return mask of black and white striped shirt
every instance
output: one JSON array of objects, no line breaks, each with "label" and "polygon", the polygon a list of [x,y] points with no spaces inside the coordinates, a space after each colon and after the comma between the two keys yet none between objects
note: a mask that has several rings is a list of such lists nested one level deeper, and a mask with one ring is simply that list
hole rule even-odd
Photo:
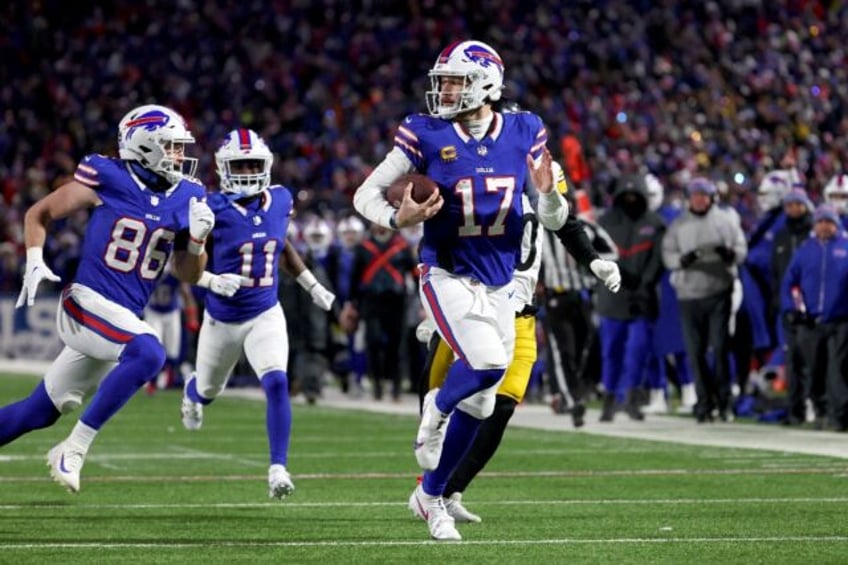
[{"label": "black and white striped shirt", "polygon": [[[543,242],[542,265],[542,274],[541,278],[548,292],[557,293],[590,289],[595,285],[597,280],[585,265],[581,265],[568,251],[563,243],[555,232],[545,230]],[[593,248],[600,258],[608,260],[613,260],[617,259],[616,247],[610,236],[603,228],[582,219],[578,219]]]}]

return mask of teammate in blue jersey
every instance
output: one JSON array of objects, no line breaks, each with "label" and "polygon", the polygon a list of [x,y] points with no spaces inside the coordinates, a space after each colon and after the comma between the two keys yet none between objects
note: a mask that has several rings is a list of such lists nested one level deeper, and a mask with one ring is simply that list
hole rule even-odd
[{"label": "teammate in blue jersey", "polygon": [[[392,150],[357,190],[354,200],[355,209],[372,222],[395,229],[425,222],[421,247],[421,299],[441,338],[450,346],[455,358],[442,387],[427,394],[414,448],[417,461],[425,471],[422,484],[410,496],[410,506],[427,522],[431,537],[440,540],[462,539],[442,499],[445,483],[471,443],[481,422],[493,412],[496,390],[513,355],[515,338],[512,277],[520,252],[523,229],[522,193],[527,175],[539,191],[538,218],[545,227],[556,230],[564,224],[568,211],[566,202],[553,187],[550,155],[546,148],[547,132],[540,118],[531,112],[498,113],[490,105],[502,97],[504,64],[493,47],[478,41],[463,41],[446,47],[429,73],[433,89],[426,94],[429,115],[417,114],[406,117],[398,128]],[[439,190],[421,204],[411,198],[411,182],[397,210],[384,198],[387,187],[401,175],[410,172],[424,173],[438,184]]]},{"label": "teammate in blue jersey", "polygon": [[179,280],[167,265],[165,272],[154,289],[143,314],[143,318],[153,329],[165,348],[166,354],[165,365],[157,378],[147,382],[146,391],[152,395],[157,388],[164,389],[173,386],[182,386],[183,380],[179,374],[180,366],[185,354],[183,324],[181,313],[185,313],[185,330],[195,334],[199,328],[197,305],[189,284]]},{"label": "teammate in blue jersey", "polygon": [[285,316],[278,300],[279,266],[296,278],[297,282],[312,295],[313,302],[325,310],[331,309],[335,296],[318,282],[286,239],[293,200],[288,189],[279,185],[269,186],[273,155],[265,143],[253,130],[237,129],[229,133],[215,156],[222,191],[209,196],[209,203],[217,220],[208,243],[210,256],[209,271],[202,275],[199,285],[213,288],[220,278],[235,274],[241,277],[240,287],[234,293],[208,294],[205,305],[206,314],[200,331],[195,373],[187,381],[181,407],[183,425],[190,430],[198,430],[203,422],[203,405],[208,405],[224,390],[233,369],[243,351],[259,379],[267,399],[266,424],[270,453],[268,480],[270,497],[281,499],[294,492],[294,486],[286,467],[291,426],[291,412],[286,369],[289,351]]},{"label": "teammate in blue jersey", "polygon": [[25,217],[26,266],[23,286],[16,306],[32,305],[41,280],[59,281],[42,259],[48,223],[84,209],[91,209],[76,278],[63,291],[58,314],[58,332],[65,346],[41,382],[28,398],[0,409],[0,445],[7,444],[26,432],[50,426],[62,415],[80,406],[86,396],[96,389],[96,393],[69,436],[48,452],[48,465],[55,480],[73,492],[80,491],[80,472],[87,452],[100,428],[147,382],[158,374],[165,361],[165,350],[151,327],[139,317],[170,257],[177,277],[190,283],[199,279],[206,261],[204,241],[214,225],[214,215],[204,201],[205,188],[191,177],[197,161],[185,156],[185,146],[195,142],[182,117],[165,106],[145,105],[128,112],[119,123],[119,159],[94,154],[83,157],[72,180],[32,205]]}]

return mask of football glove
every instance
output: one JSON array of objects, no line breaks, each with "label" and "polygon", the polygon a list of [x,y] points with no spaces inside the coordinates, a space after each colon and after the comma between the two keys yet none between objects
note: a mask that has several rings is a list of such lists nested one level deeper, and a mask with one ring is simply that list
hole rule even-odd
[{"label": "football glove", "polygon": [[601,259],[595,259],[589,265],[593,274],[603,282],[607,289],[614,293],[618,292],[621,286],[622,280],[621,274],[618,266],[615,262]]},{"label": "football glove", "polygon": [[189,230],[191,238],[189,246],[189,251],[196,255],[200,255],[203,251],[205,241],[215,224],[215,218],[214,214],[205,201],[192,197],[189,204]]},{"label": "football glove", "polygon": [[52,272],[52,270],[43,262],[43,252],[41,247],[31,247],[27,249],[27,257],[23,285],[16,303],[16,308],[23,306],[25,302],[27,306],[33,306],[39,283],[45,279],[54,282],[59,282],[60,278]]}]

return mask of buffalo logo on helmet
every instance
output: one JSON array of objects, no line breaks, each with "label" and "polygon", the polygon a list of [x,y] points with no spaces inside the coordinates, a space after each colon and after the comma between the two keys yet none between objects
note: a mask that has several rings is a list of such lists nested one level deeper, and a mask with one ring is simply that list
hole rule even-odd
[{"label": "buffalo logo on helmet", "polygon": [[145,129],[147,131],[153,131],[168,124],[170,117],[165,113],[158,110],[152,110],[137,117],[126,123],[127,132],[126,139],[131,138],[134,132],[139,128]]},{"label": "buffalo logo on helmet", "polygon": [[496,55],[486,50],[482,47],[478,45],[471,45],[464,50],[464,55],[471,61],[485,68],[495,65],[501,73],[503,69],[503,64],[500,58]]}]

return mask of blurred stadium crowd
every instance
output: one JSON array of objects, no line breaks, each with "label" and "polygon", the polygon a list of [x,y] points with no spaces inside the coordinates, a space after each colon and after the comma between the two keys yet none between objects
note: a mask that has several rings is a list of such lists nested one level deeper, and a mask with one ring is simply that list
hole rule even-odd
[{"label": "blurred stadium crowd", "polygon": [[[681,1],[541,1],[537,2],[462,0],[454,2],[229,1],[105,2],[83,8],[56,0],[9,3],[0,18],[0,223],[0,290],[13,291],[21,283],[17,271],[23,263],[22,215],[26,207],[71,175],[78,159],[87,152],[115,153],[117,120],[131,106],[150,101],[173,106],[187,117],[199,143],[195,150],[202,179],[214,186],[213,144],[238,123],[258,130],[275,152],[274,178],[297,191],[300,210],[347,209],[353,190],[388,150],[397,119],[410,112],[422,111],[427,71],[441,47],[456,38],[482,38],[499,49],[507,67],[507,96],[540,114],[550,129],[554,156],[563,160],[573,182],[592,191],[596,205],[603,204],[607,188],[624,172],[649,171],[661,177],[670,198],[696,173],[716,179],[740,212],[745,227],[753,223],[753,191],[764,172],[779,167],[781,158],[792,154],[814,198],[844,160],[845,103],[848,98],[844,37],[848,12],[840,2],[729,0],[721,2]],[[60,276],[77,248],[84,216],[61,223],[46,256]]]}]

